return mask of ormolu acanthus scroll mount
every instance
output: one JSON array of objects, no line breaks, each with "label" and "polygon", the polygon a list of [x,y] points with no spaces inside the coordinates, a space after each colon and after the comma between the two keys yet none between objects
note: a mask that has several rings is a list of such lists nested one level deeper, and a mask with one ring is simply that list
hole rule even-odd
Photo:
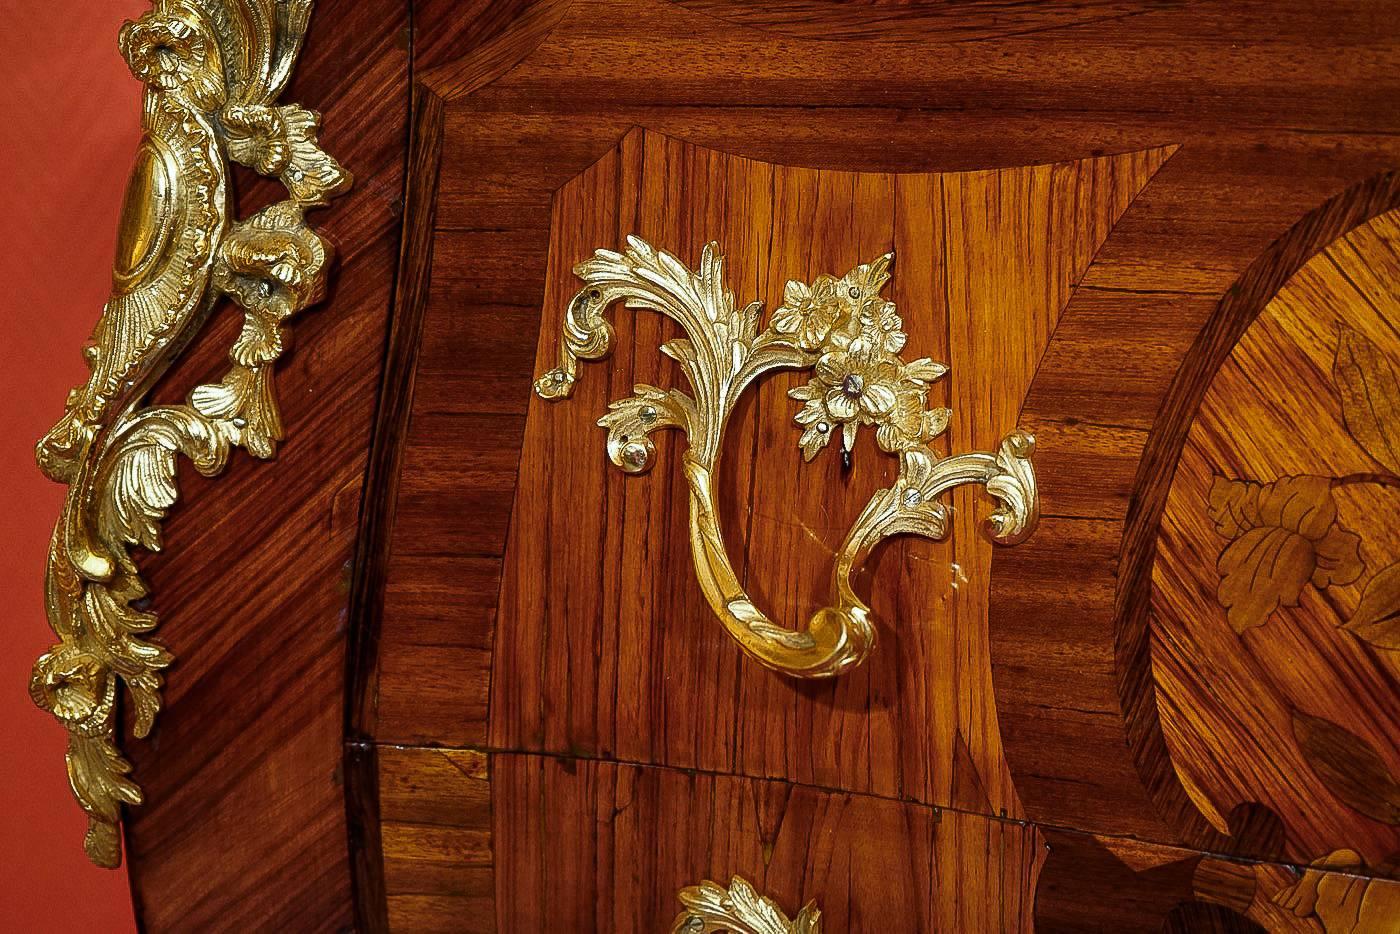
[{"label": "ormolu acanthus scroll mount", "polygon": [[822,934],[821,912],[813,901],[805,905],[794,918],[789,919],[773,900],[758,893],[751,883],[736,874],[727,889],[710,880],[683,889],[677,894],[684,907],[673,923],[672,934]]},{"label": "ormolu acanthus scroll mount", "polygon": [[[623,254],[601,249],[573,270],[586,284],[568,304],[558,366],[537,379],[534,389],[547,400],[569,397],[576,381],[578,359],[602,359],[612,350],[613,330],[601,313],[613,303],[656,310],[679,323],[687,336],[664,344],[660,350],[678,362],[694,394],[639,384],[630,398],[613,402],[598,424],[608,430],[607,449],[611,461],[629,474],[649,470],[655,453],[649,434],[660,428],[683,428],[691,445],[682,458],[690,492],[690,535],[696,575],[710,607],[745,651],[770,668],[800,678],[832,677],[862,662],[875,644],[871,611],[851,588],[851,572],[880,540],[899,533],[942,539],[949,533],[949,509],[937,499],[955,485],[981,483],[1000,503],[986,524],[992,540],[1011,545],[1026,539],[1039,519],[1031,435],[1017,430],[1006,437],[997,450],[940,457],[929,444],[949,426],[950,410],[927,408],[929,385],[948,368],[925,357],[906,363],[899,354],[908,339],[894,304],[879,294],[889,279],[890,253],[841,276],[821,275],[811,284],[789,280],[782,305],[761,332],[758,301],[738,310],[724,282],[723,259],[715,242],[704,247],[698,271],[633,236]],[[727,421],[742,393],[762,374],[782,368],[814,371],[809,383],[789,393],[804,404],[795,419],[804,430],[798,444],[809,461],[838,434],[844,450],[849,450],[861,425],[874,426],[879,447],[900,458],[897,481],[873,495],[838,550],[833,576],[836,602],[814,614],[804,632],[777,625],[757,609],[741,586],[727,556],[714,497],[716,468]]]},{"label": "ormolu acanthus scroll mount", "polygon": [[[147,735],[161,706],[162,673],[173,661],[169,651],[147,638],[157,619],[139,603],[146,593],[130,547],[160,548],[159,523],[176,498],[176,457],[183,453],[206,476],[219,472],[236,446],[259,458],[269,458],[283,432],[273,389],[273,365],[283,350],[281,327],[286,318],[322,298],[331,249],[303,220],[304,213],[350,187],[351,176],[317,145],[318,114],[294,104],[277,105],[305,35],[313,0],[155,0],[152,10],[121,28],[119,46],[134,76],[146,85],[141,141],[123,209],[111,294],[85,353],[91,372],[86,384],[70,392],[63,416],[38,444],[37,459],[47,476],[70,487],[50,545],[46,584],[46,615],[59,640],[34,666],[29,692],[37,705],[53,714],[69,731],[67,767],[73,792],[90,818],[85,847],[92,862],[112,868],[119,864],[121,807],[143,801],[118,744],[118,691],[124,685],[136,736]],[[244,312],[243,330],[229,352],[230,365],[220,382],[194,387],[186,405],[147,406],[144,399],[225,295]],[[282,181],[289,196],[242,220],[231,218],[230,160]]]}]

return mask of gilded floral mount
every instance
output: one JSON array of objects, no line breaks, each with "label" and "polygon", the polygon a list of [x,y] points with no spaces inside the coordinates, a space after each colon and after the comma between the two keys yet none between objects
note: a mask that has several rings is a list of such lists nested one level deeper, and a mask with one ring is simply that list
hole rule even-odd
[{"label": "gilded floral mount", "polygon": [[[121,28],[119,45],[134,76],[144,83],[143,131],[123,209],[111,294],[84,354],[91,370],[87,383],[70,393],[63,418],[39,441],[36,460],[49,477],[70,487],[47,557],[46,610],[59,641],[35,663],[29,692],[36,703],[59,719],[69,731],[68,771],[73,792],[90,818],[85,847],[93,863],[119,866],[121,805],[143,800],[117,743],[118,686],[125,686],[135,736],[148,735],[161,704],[162,673],[173,657],[147,636],[157,619],[140,604],[147,594],[130,552],[131,545],[160,549],[159,523],[176,498],[176,455],[184,453],[205,476],[221,471],[234,446],[268,459],[283,434],[273,390],[273,365],[283,350],[281,328],[287,317],[322,299],[331,247],[303,222],[304,211],[349,188],[351,176],[317,145],[318,115],[299,106],[273,103],[288,80],[310,16],[312,0],[156,0],[152,10]],[[225,295],[243,310],[245,320],[222,381],[194,388],[186,405],[142,407],[145,397]],[[242,220],[230,219],[229,159],[282,181],[290,196]]]},{"label": "gilded floral mount", "polygon": [[[979,483],[1001,503],[986,523],[992,540],[1011,545],[1026,539],[1039,520],[1031,435],[1018,430],[1005,437],[997,452],[940,457],[930,444],[949,427],[950,410],[928,407],[929,386],[948,369],[926,357],[907,362],[899,355],[908,339],[895,305],[879,294],[889,279],[892,253],[855,268],[842,277],[821,275],[811,284],[790,280],[781,306],[760,332],[761,303],[738,308],[724,281],[724,263],[716,243],[706,245],[697,271],[635,236],[624,253],[601,250],[573,270],[586,286],[568,303],[558,365],[535,382],[537,394],[556,401],[572,394],[579,359],[602,359],[612,350],[613,330],[601,313],[613,303],[656,310],[680,324],[686,336],[663,344],[661,351],[678,362],[694,394],[638,384],[632,397],[614,402],[598,424],[608,430],[607,451],[613,463],[630,474],[648,470],[655,455],[650,433],[661,428],[682,428],[691,444],[682,461],[690,492],[690,538],[698,581],[712,610],[745,651],[766,666],[794,677],[832,677],[864,661],[876,642],[871,610],[853,592],[850,575],[873,547],[886,537],[904,533],[942,540],[949,532],[949,510],[938,498],[955,485]],[[726,553],[715,502],[715,479],[725,426],[740,396],[759,376],[777,369],[813,370],[811,381],[789,393],[803,404],[795,419],[804,430],[798,443],[808,461],[836,437],[848,453],[862,425],[873,428],[880,448],[900,458],[896,483],[874,493],[837,552],[834,579],[837,603],[816,612],[803,632],[776,624],[759,611],[742,588]]]}]

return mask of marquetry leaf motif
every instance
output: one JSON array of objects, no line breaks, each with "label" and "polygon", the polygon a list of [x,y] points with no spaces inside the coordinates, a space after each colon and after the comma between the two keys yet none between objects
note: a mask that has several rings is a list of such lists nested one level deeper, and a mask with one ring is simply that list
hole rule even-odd
[{"label": "marquetry leaf motif", "polygon": [[[46,591],[48,621],[61,641],[36,661],[29,686],[32,699],[62,722],[69,732],[68,772],[74,794],[90,818],[85,847],[94,863],[110,867],[120,864],[119,808],[142,800],[117,743],[117,689],[125,686],[136,736],[150,732],[161,703],[162,672],[173,661],[167,650],[143,637],[157,622],[139,603],[147,594],[129,547],[160,548],[159,524],[176,499],[177,454],[208,476],[222,470],[233,446],[269,458],[283,433],[272,386],[272,366],[283,351],[281,328],[286,318],[323,297],[330,247],[304,224],[304,212],[348,187],[351,176],[316,143],[317,114],[294,104],[274,106],[304,35],[312,0],[154,0],[153,10],[122,28],[119,45],[134,76],[146,84],[142,149],[130,191],[149,194],[152,204],[127,204],[112,292],[86,353],[90,378],[70,394],[64,415],[37,446],[41,469],[71,487],[50,546]],[[244,328],[229,353],[230,368],[220,381],[194,388],[187,404],[142,408],[146,395],[225,295],[244,311]],[[229,220],[229,158],[282,181],[289,196],[236,223]]]},{"label": "marquetry leaf motif", "polygon": [[1338,345],[1333,370],[1333,379],[1341,399],[1346,427],[1358,444],[1377,462],[1393,474],[1400,475],[1400,375],[1393,364],[1372,341],[1354,329],[1344,324],[1339,327]]},{"label": "marquetry leaf motif", "polygon": [[1304,586],[1310,582],[1318,588],[1355,582],[1365,569],[1359,554],[1359,536],[1339,525],[1329,478],[1305,475],[1264,483],[1216,478],[1210,491],[1208,511],[1218,533],[1230,541],[1216,562],[1221,578],[1217,594],[1232,627],[1239,633],[1264,624],[1279,606],[1297,606]]},{"label": "marquetry leaf motif", "polygon": [[1350,620],[1342,627],[1369,643],[1383,649],[1400,650],[1400,562],[1380,570],[1367,582],[1360,601]]},{"label": "marquetry leaf motif", "polygon": [[1362,814],[1388,824],[1400,824],[1400,782],[1379,753],[1366,741],[1328,720],[1296,711],[1293,715],[1293,732],[1306,761],[1331,792],[1339,799]]},{"label": "marquetry leaf motif", "polygon": [[821,915],[814,902],[806,904],[794,919],[789,920],[773,901],[758,894],[751,884],[739,876],[734,876],[727,890],[710,880],[682,889],[677,898],[686,906],[673,924],[673,934],[719,934],[726,931],[735,934],[821,934]]},{"label": "marquetry leaf motif", "polygon": [[[631,398],[613,402],[598,424],[608,430],[607,451],[612,462],[631,474],[648,470],[655,455],[650,432],[666,426],[683,429],[690,444],[682,463],[690,489],[691,541],[698,581],[715,615],[744,649],[766,666],[799,677],[831,677],[861,662],[874,645],[875,633],[869,611],[850,587],[850,571],[883,538],[900,533],[942,538],[948,533],[948,510],[937,498],[957,485],[978,482],[1000,503],[986,524],[992,539],[1010,545],[1027,538],[1039,518],[1031,436],[1019,431],[1006,436],[996,453],[976,452],[942,459],[930,443],[949,426],[949,410],[927,408],[929,385],[947,372],[947,366],[923,357],[906,363],[899,354],[908,339],[894,304],[879,294],[890,278],[891,253],[857,266],[841,277],[821,274],[811,283],[788,281],[783,303],[763,330],[758,301],[739,308],[725,283],[723,258],[716,242],[707,243],[695,270],[636,236],[628,238],[625,252],[600,249],[573,270],[586,284],[567,305],[558,366],[539,377],[534,388],[543,399],[560,400],[572,394],[579,359],[601,359],[610,352],[614,333],[602,312],[613,303],[658,311],[680,325],[686,336],[663,343],[661,351],[678,363],[693,394],[639,384]],[[817,611],[803,631],[773,623],[753,604],[734,573],[720,531],[714,479],[727,420],[744,390],[762,375],[783,368],[813,370],[810,381],[789,394],[804,403],[794,420],[804,429],[798,444],[808,461],[837,435],[848,452],[861,426],[874,426],[880,447],[900,457],[900,475],[894,486],[874,492],[837,554],[837,603]]]},{"label": "marquetry leaf motif", "polygon": [[1300,919],[1316,919],[1326,934],[1393,934],[1400,918],[1400,886],[1387,880],[1352,874],[1364,870],[1365,864],[1359,853],[1351,850],[1338,850],[1314,861],[1294,884],[1275,893],[1272,901]]}]

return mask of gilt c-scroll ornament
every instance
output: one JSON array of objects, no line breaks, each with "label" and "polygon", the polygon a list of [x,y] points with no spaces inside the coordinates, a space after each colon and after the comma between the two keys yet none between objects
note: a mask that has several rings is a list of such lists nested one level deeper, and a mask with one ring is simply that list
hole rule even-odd
[{"label": "gilt c-scroll ornament", "polygon": [[[586,283],[567,306],[558,366],[536,380],[536,393],[552,401],[570,396],[576,381],[578,359],[601,360],[611,352],[614,334],[602,311],[614,303],[656,310],[679,324],[687,336],[667,342],[660,350],[678,362],[694,394],[638,384],[632,397],[614,402],[598,424],[608,430],[607,451],[612,463],[631,474],[650,469],[655,451],[649,433],[662,428],[684,429],[690,446],[681,459],[690,491],[690,541],[700,589],[718,618],[747,653],[775,671],[802,678],[832,677],[860,664],[874,647],[876,635],[870,608],[854,593],[851,572],[883,538],[903,533],[941,539],[948,535],[950,512],[938,497],[959,484],[980,483],[1001,503],[985,524],[993,541],[1014,545],[1029,536],[1038,521],[1038,500],[1032,463],[1034,438],[1019,430],[1004,437],[997,451],[940,457],[930,443],[948,428],[951,410],[928,407],[928,389],[948,368],[925,357],[906,362],[900,354],[908,338],[895,305],[880,294],[890,277],[893,253],[858,266],[841,277],[820,274],[814,282],[788,281],[783,303],[760,332],[761,302],[738,308],[724,280],[724,261],[715,242],[705,246],[697,271],[634,236],[623,253],[602,249],[573,270]],[[759,376],[777,369],[813,370],[811,381],[789,393],[803,404],[794,420],[804,429],[798,443],[808,461],[838,436],[843,452],[849,452],[861,426],[874,427],[879,448],[900,458],[895,485],[875,492],[840,546],[833,574],[836,603],[818,611],[801,632],[774,623],[751,602],[730,564],[720,526],[715,479],[726,424],[740,396]]]},{"label": "gilt c-scroll ornament", "polygon": [[[35,665],[29,691],[35,702],[58,718],[70,732],[67,765],[72,790],[89,817],[85,851],[100,866],[118,866],[120,806],[143,800],[117,742],[118,685],[125,685],[135,736],[148,735],[161,704],[162,672],[173,660],[168,651],[146,638],[157,619],[140,604],[147,593],[130,552],[131,545],[160,548],[159,523],[176,498],[176,456],[184,453],[205,476],[218,473],[238,445],[258,458],[270,458],[283,432],[273,391],[273,366],[283,349],[280,328],[287,317],[322,299],[332,249],[302,221],[304,212],[348,188],[352,177],[317,145],[318,114],[294,104],[277,105],[307,28],[313,0],[156,0],[151,11],[122,27],[118,44],[134,76],[145,84],[142,139],[123,206],[111,294],[84,354],[92,371],[86,383],[69,394],[64,415],[37,445],[37,462],[49,477],[70,487],[47,556],[46,611],[58,641]],[[186,405],[143,406],[145,397],[226,295],[246,316],[222,380],[194,388]],[[228,159],[280,180],[289,196],[242,220],[232,220]]]}]

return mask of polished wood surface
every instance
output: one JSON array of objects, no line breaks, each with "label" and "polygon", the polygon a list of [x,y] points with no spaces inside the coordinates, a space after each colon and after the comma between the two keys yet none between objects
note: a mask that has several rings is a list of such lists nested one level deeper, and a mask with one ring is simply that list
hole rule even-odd
[{"label": "polished wood surface", "polygon": [[[871,604],[887,623],[875,656],[857,672],[823,683],[797,686],[739,658],[693,585],[676,436],[658,439],[658,467],[644,478],[626,477],[601,457],[596,417],[637,382],[669,389],[679,376],[667,357],[647,351],[676,335],[656,315],[620,313],[615,324],[620,351],[605,373],[584,371],[568,405],[533,399],[528,410],[498,615],[490,741],[495,748],[556,752],[776,778],[949,806],[961,794],[970,809],[1021,816],[1000,749],[986,645],[985,602],[993,548],[977,531],[991,501],[979,493],[958,494],[951,542],[904,539],[887,548],[868,580]],[[996,172],[892,175],[798,169],[731,157],[638,130],[555,195],[544,308],[562,309],[577,286],[568,269],[596,243],[615,243],[630,230],[656,244],[678,243],[682,260],[693,264],[704,239],[719,242],[735,289],[778,307],[786,280],[844,271],[891,250],[896,255],[888,294],[902,313],[910,353],[950,364],[930,403],[954,409],[942,452],[993,448],[1015,425],[1023,394],[1066,298],[1117,217],[1170,153],[1164,150]],[[788,390],[807,382],[804,373],[782,373],[762,382],[729,431],[720,489],[724,526],[736,534],[735,565],[765,610],[786,623],[805,619],[829,600],[829,561],[872,490],[892,483],[897,467],[868,434],[857,442],[849,472],[836,455],[802,463]],[[544,372],[557,356],[555,334],[543,334],[534,370]],[[452,432],[423,440],[444,451],[456,443]]]},{"label": "polished wood surface", "polygon": [[394,930],[461,932],[495,931],[495,858],[492,835],[491,758],[475,750],[390,748],[379,752],[379,780],[386,896],[386,923]]},{"label": "polished wood surface", "polygon": [[[1191,419],[1213,375],[1242,334],[1277,291],[1313,255],[1352,228],[1397,205],[1396,177],[1381,171],[1307,207],[1241,269],[1238,279],[1219,296],[1118,289],[1103,297],[1082,291],[1066,312],[1060,330],[1073,354],[1058,355],[1053,341],[1023,413],[1043,439],[1057,431],[1064,457],[1045,473],[1047,505],[1059,498],[1057,530],[1074,548],[1048,550],[1044,536],[1000,557],[993,585],[992,634],[1000,713],[1016,717],[1017,729],[1007,737],[1008,757],[1027,766],[1017,785],[1032,813],[1062,817],[1069,825],[1185,842],[1202,848],[1249,851],[1248,834],[1223,837],[1194,809],[1176,774],[1159,723],[1150,651],[1149,597],[1156,537],[1166,496]],[[1102,396],[1093,391],[1099,371],[1084,372],[1084,360],[1131,361],[1144,359],[1140,346],[1161,347],[1169,334],[1144,309],[1144,302],[1159,302],[1205,324],[1180,340],[1180,367],[1167,369],[1137,365],[1128,371],[1133,392],[1124,391],[1118,412],[1106,413]],[[1037,599],[1037,594],[1060,592],[1066,575],[1099,585],[1076,588],[1069,614]],[[1071,742],[1087,754],[1071,758],[1056,755]],[[1099,501],[1083,502],[1083,490],[1098,488]],[[1150,387],[1156,393],[1147,404],[1137,402]],[[1062,477],[1063,491],[1050,487],[1051,477]],[[1091,434],[1081,429],[1092,422],[1102,426]],[[1118,754],[1125,745],[1133,751],[1129,759]]]},{"label": "polished wood surface", "polygon": [[[344,725],[347,605],[370,432],[397,263],[407,114],[407,12],[400,3],[320,1],[288,93],[324,114],[321,137],[353,170],[357,184],[342,200],[312,216],[338,253],[328,298],[286,329],[292,353],[278,372],[281,411],[288,439],[271,463],[235,456],[219,482],[207,481],[186,463],[180,465],[181,504],[165,526],[163,553],[142,557],[163,624],[160,638],[180,659],[167,680],[167,703],[152,737],[127,745],[148,802],[130,812],[125,840],[137,916],[147,930],[341,930],[353,923],[354,894],[347,856]],[[218,373],[241,321],[225,309],[163,382],[178,393]],[[266,202],[272,184],[240,168],[234,178],[242,213]]]},{"label": "polished wood surface", "polygon": [[[1043,849],[1033,828],[1023,824],[780,782],[599,762],[506,754],[495,757],[493,800],[501,915],[506,930],[561,930],[654,931],[678,912],[675,892],[701,878],[725,879],[738,872],[792,913],[809,899],[818,899],[826,929],[859,932],[902,930],[1028,930],[1032,892],[1025,886]],[[658,828],[667,828],[664,841],[656,839]]]},{"label": "polished wood surface", "polygon": [[1363,865],[1378,865],[1400,850],[1400,747],[1400,695],[1394,633],[1400,602],[1388,581],[1400,557],[1400,463],[1387,440],[1400,437],[1400,384],[1393,361],[1400,360],[1400,228],[1393,210],[1347,233],[1305,264],[1266,305],[1217,371],[1192,422],[1169,492],[1157,542],[1152,594],[1153,664],[1163,734],[1173,763],[1195,808],[1221,833],[1229,833],[1228,815],[1241,806],[1265,810],[1284,832],[1271,855],[1309,862],[1343,849],[1354,851]]},{"label": "polished wood surface", "polygon": [[[1224,537],[1200,497],[1211,472],[1267,484],[1290,471],[1383,474],[1386,464],[1331,459],[1382,429],[1280,414],[1301,400],[1335,399],[1337,320],[1393,356],[1393,249],[1382,214],[1400,205],[1400,62],[1393,2],[985,3],[668,0],[426,1],[363,22],[348,4],[321,3],[310,46],[352,64],[326,76],[325,124],[361,183],[324,221],[344,256],[336,296],[297,327],[298,352],[283,383],[292,430],[278,466],[302,465],[275,504],[254,509],[251,470],[199,494],[168,526],[191,550],[154,564],[165,629],[185,663],[171,675],[171,716],[137,757],[154,801],[131,828],[133,873],[152,929],[285,916],[293,925],[406,930],[663,930],[676,914],[678,887],[741,873],[790,912],[815,897],[831,930],[1385,930],[1394,904],[1395,686],[1382,583],[1356,631],[1340,628],[1386,561],[1388,487],[1338,493],[1347,531],[1369,521],[1361,575],[1318,589],[1312,568],[1294,606],[1238,634],[1217,597]],[[744,660],[709,615],[691,576],[675,440],[661,437],[654,471],[628,478],[608,467],[596,418],[636,380],[671,386],[677,374],[654,348],[671,333],[654,315],[617,311],[618,350],[606,364],[585,364],[574,400],[555,406],[531,399],[531,379],[553,357],[574,263],[636,231],[692,263],[706,240],[720,240],[735,291],[776,308],[785,283],[896,251],[892,290],[915,351],[952,365],[934,398],[954,409],[949,451],[988,446],[1017,423],[1036,432],[1044,519],[1029,543],[997,550],[977,537],[986,499],[957,495],[950,542],[900,540],[877,552],[860,585],[884,620],[880,645],[867,666],[833,682],[798,686]],[[870,491],[893,476],[891,460],[863,441],[847,474],[835,456],[801,464],[782,374],[742,404],[725,446],[724,518],[745,584],[780,621],[795,621],[825,601],[829,555]],[[292,598],[278,604],[209,587],[209,554],[296,570]],[[167,729],[205,754],[159,755]],[[237,554],[209,543],[221,527],[240,529]],[[235,811],[272,786],[257,823]],[[286,879],[296,847],[312,855],[303,878]],[[364,148],[394,162],[377,185]],[[194,872],[226,883],[190,892]],[[298,538],[294,516],[324,536]]]}]

